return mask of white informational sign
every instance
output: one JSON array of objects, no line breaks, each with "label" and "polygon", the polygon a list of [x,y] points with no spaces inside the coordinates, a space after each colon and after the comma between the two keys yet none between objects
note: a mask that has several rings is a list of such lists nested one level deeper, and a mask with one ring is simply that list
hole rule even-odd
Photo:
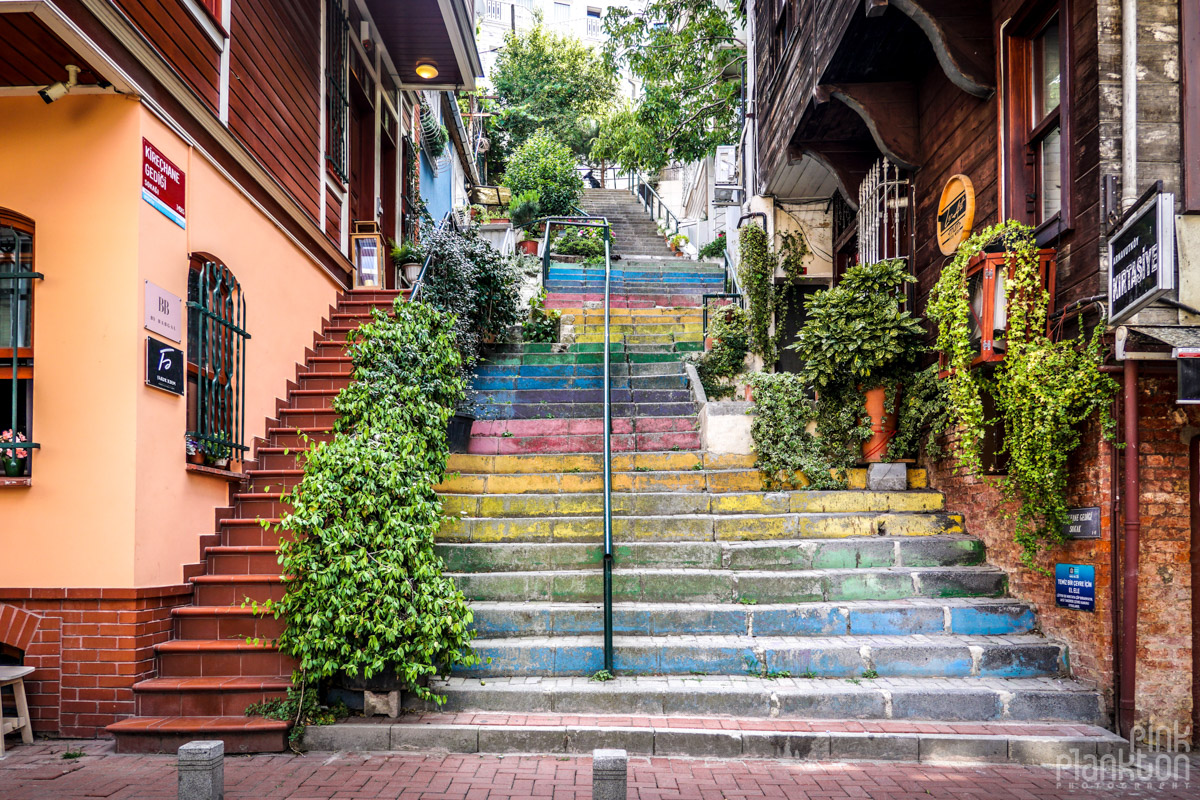
[{"label": "white informational sign", "polygon": [[144,327],[169,339],[178,343],[182,342],[183,319],[181,298],[147,280],[145,284]]},{"label": "white informational sign", "polygon": [[1176,253],[1174,207],[1174,194],[1159,192],[1144,200],[1109,239],[1109,325],[1114,325],[1126,320],[1159,297],[1175,288],[1175,257]]}]

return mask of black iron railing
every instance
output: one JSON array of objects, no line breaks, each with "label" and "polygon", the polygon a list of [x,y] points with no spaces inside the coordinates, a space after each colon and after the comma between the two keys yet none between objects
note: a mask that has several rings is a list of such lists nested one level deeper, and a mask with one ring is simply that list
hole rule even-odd
[{"label": "black iron railing", "polygon": [[187,435],[196,441],[204,453],[215,459],[238,458],[245,450],[245,396],[244,392],[245,342],[251,338],[246,329],[245,300],[239,282],[225,265],[206,261],[200,270],[193,273],[189,282],[189,360],[197,366],[197,399],[195,429]]}]

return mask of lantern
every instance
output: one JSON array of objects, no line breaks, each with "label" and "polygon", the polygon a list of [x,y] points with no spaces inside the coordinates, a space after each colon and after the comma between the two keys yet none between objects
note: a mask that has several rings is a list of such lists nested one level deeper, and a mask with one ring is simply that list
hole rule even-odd
[{"label": "lantern", "polygon": [[383,263],[385,256],[384,239],[377,223],[373,221],[356,221],[350,239],[355,271],[355,288],[383,288]]},{"label": "lantern", "polygon": [[[978,343],[979,353],[972,359],[972,366],[1002,360],[1006,349],[1007,311],[1006,285],[1016,264],[1009,264],[1007,252],[981,253],[967,263],[966,273],[971,301],[972,329],[971,333],[972,343]],[[1053,303],[1055,284],[1056,250],[1042,248],[1038,253],[1038,267],[1042,285],[1048,292]]]}]

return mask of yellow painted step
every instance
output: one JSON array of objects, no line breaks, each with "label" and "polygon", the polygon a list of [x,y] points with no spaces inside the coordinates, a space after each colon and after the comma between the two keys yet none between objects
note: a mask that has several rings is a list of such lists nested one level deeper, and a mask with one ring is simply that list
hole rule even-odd
[{"label": "yellow painted step", "polygon": [[[447,472],[502,474],[507,473],[594,472],[602,470],[603,458],[602,454],[528,454],[506,455],[450,454],[447,466]],[[621,453],[612,455],[612,468],[614,472],[706,469],[719,470],[753,468],[755,460],[754,454],[717,454],[669,451],[661,452]]]}]

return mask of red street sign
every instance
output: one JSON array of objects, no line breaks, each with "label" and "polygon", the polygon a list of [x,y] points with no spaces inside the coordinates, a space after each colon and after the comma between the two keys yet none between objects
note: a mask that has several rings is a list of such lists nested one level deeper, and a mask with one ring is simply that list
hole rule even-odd
[{"label": "red street sign", "polygon": [[142,194],[143,199],[181,227],[185,229],[185,173],[143,137],[143,161]]}]

